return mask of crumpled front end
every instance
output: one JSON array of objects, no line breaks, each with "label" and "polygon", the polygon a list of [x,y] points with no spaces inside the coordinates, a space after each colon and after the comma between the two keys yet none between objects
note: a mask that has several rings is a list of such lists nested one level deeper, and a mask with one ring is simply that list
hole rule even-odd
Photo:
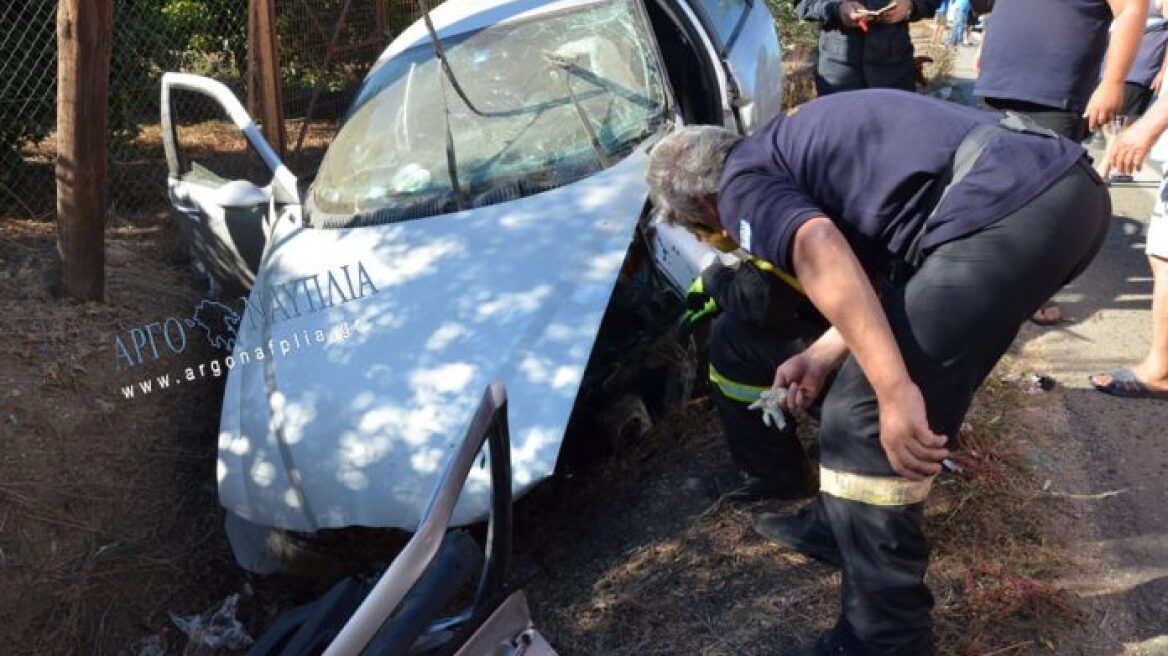
[{"label": "crumpled front end", "polygon": [[[285,223],[277,227],[239,326],[225,396],[219,441],[218,478],[221,504],[248,522],[297,531],[354,526],[414,528],[423,512],[443,461],[464,433],[482,390],[493,380],[502,380],[509,392],[514,494],[518,496],[552,473],[588,359],[647,194],[643,179],[645,155],[639,150],[612,168],[563,188],[499,205],[409,222],[338,230],[308,229]],[[484,460],[474,468],[453,517],[455,525],[483,519],[489,507],[489,479]]]}]

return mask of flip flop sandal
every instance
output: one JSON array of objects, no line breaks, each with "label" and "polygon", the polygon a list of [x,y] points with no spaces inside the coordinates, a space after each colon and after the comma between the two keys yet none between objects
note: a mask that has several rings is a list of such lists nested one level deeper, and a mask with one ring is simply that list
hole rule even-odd
[{"label": "flip flop sandal", "polygon": [[1139,398],[1162,399],[1168,400],[1168,391],[1151,390],[1144,383],[1137,379],[1133,370],[1129,368],[1122,368],[1106,374],[1110,380],[1106,385],[1096,382],[1096,376],[1089,376],[1088,380],[1096,390],[1114,396],[1126,398]]}]

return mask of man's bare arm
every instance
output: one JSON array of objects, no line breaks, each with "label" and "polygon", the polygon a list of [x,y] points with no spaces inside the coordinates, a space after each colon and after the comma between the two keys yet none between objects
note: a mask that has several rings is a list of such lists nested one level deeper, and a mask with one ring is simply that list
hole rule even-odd
[{"label": "man's bare arm", "polygon": [[818,217],[802,225],[794,235],[793,264],[797,276],[811,300],[838,331],[874,390],[880,407],[880,438],[891,465],[902,476],[915,480],[939,473],[941,460],[949,454],[943,447],[947,439],[933,433],[929,427],[923,397],[910,377],[879,299],[866,274],[843,235],[827,217]]},{"label": "man's bare arm", "polygon": [[1121,109],[1124,82],[1138,52],[1144,29],[1148,7],[1146,0],[1109,0],[1114,19],[1102,77],[1088,104],[1084,116],[1088,119],[1089,127],[1093,130],[1105,123]]}]

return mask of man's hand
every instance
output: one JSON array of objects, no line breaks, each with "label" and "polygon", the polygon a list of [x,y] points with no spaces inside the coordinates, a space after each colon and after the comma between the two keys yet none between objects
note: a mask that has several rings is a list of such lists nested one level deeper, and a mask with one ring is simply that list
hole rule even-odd
[{"label": "man's hand", "polygon": [[911,480],[922,480],[941,471],[941,461],[950,455],[944,447],[948,438],[936,434],[929,428],[925,405],[919,389],[909,381],[896,387],[891,393],[879,398],[880,440],[892,467],[900,475]]},{"label": "man's hand", "polygon": [[880,21],[887,24],[897,23],[909,20],[913,6],[912,0],[896,0],[895,6],[882,14],[880,17]]},{"label": "man's hand", "polygon": [[855,28],[859,26],[860,20],[866,16],[866,7],[862,4],[853,0],[845,0],[839,4],[839,17],[842,24],[845,28]]},{"label": "man's hand", "polygon": [[1113,139],[1106,154],[1106,161],[1105,178],[1112,172],[1130,176],[1141,168],[1148,153],[1154,145],[1159,134],[1152,123],[1145,121],[1138,121]]},{"label": "man's hand", "polygon": [[1092,95],[1083,116],[1088,119],[1088,128],[1093,131],[1108,122],[1121,108],[1123,99],[1123,85],[1122,81],[1118,83],[1106,81],[1101,81]]},{"label": "man's hand", "polygon": [[796,408],[806,409],[817,399],[823,390],[825,382],[835,367],[835,363],[816,356],[811,348],[788,359],[777,368],[772,388],[786,391],[786,396],[780,399],[780,406],[789,413]]}]

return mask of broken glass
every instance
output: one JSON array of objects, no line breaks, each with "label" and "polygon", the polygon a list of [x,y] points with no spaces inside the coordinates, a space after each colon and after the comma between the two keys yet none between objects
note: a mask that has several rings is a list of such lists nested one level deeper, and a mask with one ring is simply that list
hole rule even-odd
[{"label": "broken glass", "polygon": [[[574,182],[620,160],[664,123],[667,113],[664,82],[634,0],[610,0],[499,24],[443,41],[450,67],[474,108],[469,107],[449,85],[428,41],[391,58],[369,76],[323,162],[311,192],[314,211],[331,215],[354,215],[378,222],[451,212],[458,206],[448,167],[447,148],[453,149],[461,191],[473,207],[506,201]],[[448,124],[452,137],[449,145],[446,134]]]}]

